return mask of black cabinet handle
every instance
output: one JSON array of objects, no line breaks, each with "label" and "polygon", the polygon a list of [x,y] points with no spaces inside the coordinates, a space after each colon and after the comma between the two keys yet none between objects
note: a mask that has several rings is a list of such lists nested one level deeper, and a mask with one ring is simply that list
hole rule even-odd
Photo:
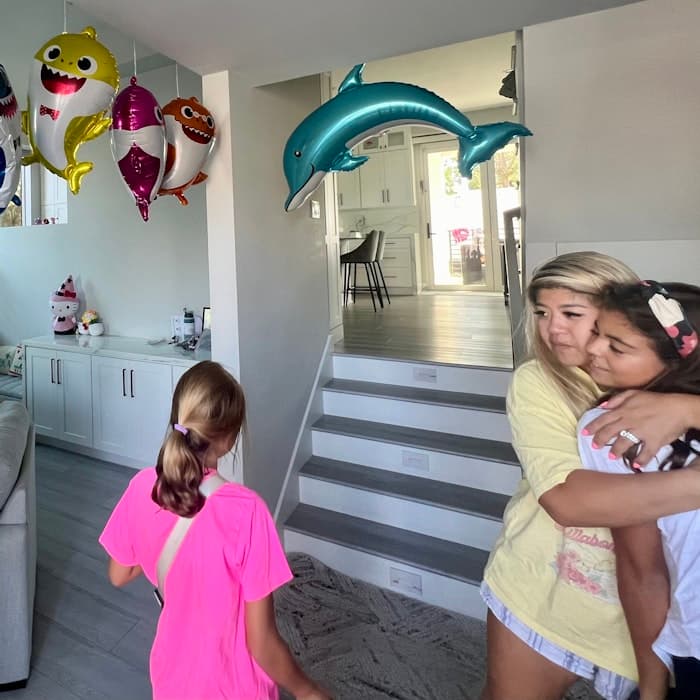
[{"label": "black cabinet handle", "polygon": [[126,393],[125,380],[126,369],[124,367],[122,370],[122,378],[123,392],[123,396],[126,397]]},{"label": "black cabinet handle", "polygon": [[54,360],[55,359],[51,358],[51,383],[53,384],[55,383],[54,374]]},{"label": "black cabinet handle", "polygon": [[130,371],[130,390],[131,398],[134,398],[134,385],[133,381],[134,375],[134,371],[132,368]]},{"label": "black cabinet handle", "polygon": [[60,385],[61,383],[60,369],[61,365],[60,364],[61,360],[59,358],[56,362],[56,379],[57,379],[56,383]]}]

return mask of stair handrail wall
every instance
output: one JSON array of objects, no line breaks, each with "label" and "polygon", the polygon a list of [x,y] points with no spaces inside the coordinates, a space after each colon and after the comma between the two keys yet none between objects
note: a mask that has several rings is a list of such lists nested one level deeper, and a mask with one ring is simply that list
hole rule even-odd
[{"label": "stair handrail wall", "polygon": [[513,220],[521,218],[521,206],[503,211],[505,238],[504,242],[505,252],[505,262],[507,285],[509,296],[509,308],[514,366],[518,366],[525,358],[527,354],[523,315],[524,305],[521,275],[519,267],[517,243],[515,239]]}]

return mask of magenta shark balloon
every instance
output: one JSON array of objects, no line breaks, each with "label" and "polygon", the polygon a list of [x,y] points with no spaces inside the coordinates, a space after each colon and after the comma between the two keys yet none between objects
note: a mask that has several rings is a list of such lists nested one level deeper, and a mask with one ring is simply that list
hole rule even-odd
[{"label": "magenta shark balloon", "polygon": [[137,85],[137,79],[133,75],[129,85],[116,96],[112,112],[111,145],[113,156],[128,189],[133,196],[143,220],[148,221],[150,204],[155,199],[162,182],[165,165],[167,141],[162,111],[155,97],[149,90]]}]

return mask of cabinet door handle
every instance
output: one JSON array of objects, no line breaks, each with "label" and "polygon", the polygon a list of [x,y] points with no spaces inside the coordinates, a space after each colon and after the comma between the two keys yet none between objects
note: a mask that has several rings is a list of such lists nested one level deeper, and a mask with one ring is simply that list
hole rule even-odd
[{"label": "cabinet door handle", "polygon": [[382,202],[385,203],[385,191],[386,190],[382,189]]},{"label": "cabinet door handle", "polygon": [[56,382],[59,386],[61,384],[61,380],[60,369],[61,365],[60,364],[61,360],[59,358],[56,362]]},{"label": "cabinet door handle", "polygon": [[134,376],[134,371],[132,368],[130,371],[130,390],[131,398],[134,398],[134,384],[133,380]]},{"label": "cabinet door handle", "polygon": [[53,384],[55,383],[54,374],[54,360],[55,359],[51,358],[51,383]]},{"label": "cabinet door handle", "polygon": [[341,193],[339,193],[339,205],[342,206],[343,206],[343,194]]},{"label": "cabinet door handle", "polygon": [[123,396],[126,397],[126,393],[125,380],[126,369],[124,367],[122,370],[122,378],[123,392]]},{"label": "cabinet door handle", "polygon": [[389,203],[390,201],[390,191],[387,187],[386,194],[386,202]]}]

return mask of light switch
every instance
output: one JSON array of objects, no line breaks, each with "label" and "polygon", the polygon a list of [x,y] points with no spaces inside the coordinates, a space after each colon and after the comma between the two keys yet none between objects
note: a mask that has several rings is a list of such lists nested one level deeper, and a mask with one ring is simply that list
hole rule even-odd
[{"label": "light switch", "polygon": [[310,214],[312,219],[320,219],[321,213],[320,202],[316,200],[310,200]]}]

